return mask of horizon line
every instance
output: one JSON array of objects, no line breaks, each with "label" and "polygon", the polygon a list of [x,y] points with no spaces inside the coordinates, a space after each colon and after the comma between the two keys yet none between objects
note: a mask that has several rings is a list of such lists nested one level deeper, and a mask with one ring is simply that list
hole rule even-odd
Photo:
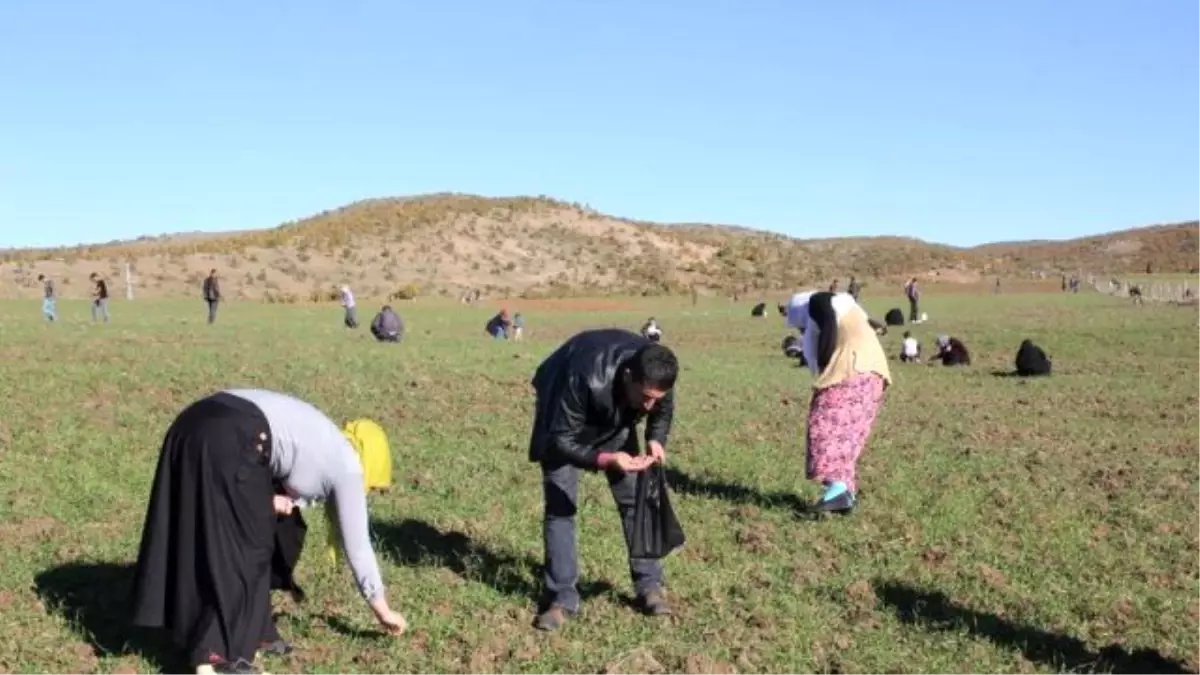
[{"label": "horizon line", "polygon": [[801,237],[774,230],[736,224],[693,221],[657,221],[611,214],[597,209],[584,202],[562,199],[544,194],[532,195],[486,195],[475,193],[441,191],[399,196],[365,197],[271,226],[204,230],[178,230],[152,234],[143,234],[130,238],[62,244],[22,246],[0,246],[0,253],[68,251],[81,248],[118,246],[143,243],[148,240],[165,239],[184,236],[229,237],[286,229],[333,212],[348,209],[360,204],[393,200],[399,202],[424,199],[471,198],[498,201],[525,199],[550,202],[565,207],[573,207],[607,218],[650,226],[690,228],[706,227],[739,230],[755,234],[774,236],[801,242],[882,239],[891,238],[915,241],[930,245],[960,250],[968,250],[989,246],[1054,243],[1063,243],[1166,227],[1200,226],[1200,215],[1190,218],[1128,226],[1079,236],[1054,238],[997,240],[968,245],[957,245],[900,234],[850,234],[820,237]]}]

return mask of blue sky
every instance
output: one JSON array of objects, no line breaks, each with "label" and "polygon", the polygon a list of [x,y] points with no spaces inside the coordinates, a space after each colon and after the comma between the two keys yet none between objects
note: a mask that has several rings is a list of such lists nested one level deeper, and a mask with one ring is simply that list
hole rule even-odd
[{"label": "blue sky", "polygon": [[741,224],[805,237],[894,234],[962,245],[997,240],[1070,237],[1145,224],[1195,218],[1200,208],[1197,3],[1192,0],[1013,0],[987,3],[940,0],[477,0],[155,0],[8,0],[0,3],[0,246],[54,245],[180,231],[269,227],[363,198],[446,191],[492,195],[545,194],[632,218]]}]

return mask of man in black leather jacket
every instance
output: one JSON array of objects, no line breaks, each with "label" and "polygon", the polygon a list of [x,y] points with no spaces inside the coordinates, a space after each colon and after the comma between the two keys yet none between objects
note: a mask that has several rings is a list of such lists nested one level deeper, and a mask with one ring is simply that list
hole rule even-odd
[{"label": "man in black leather jacket", "polygon": [[[544,503],[545,600],[535,626],[543,630],[555,630],[565,623],[568,614],[578,613],[579,604],[575,524],[579,472],[604,470],[627,536],[635,518],[636,474],[665,459],[665,446],[671,429],[674,407],[673,391],[679,364],[669,348],[623,329],[601,329],[581,332],[564,343],[539,366],[532,381],[537,400],[529,454],[530,461],[540,463],[543,475]],[[670,612],[664,595],[662,565],[657,559],[630,559],[629,566],[640,608],[649,615],[664,615]],[[645,417],[646,456],[640,454],[636,425]]]}]

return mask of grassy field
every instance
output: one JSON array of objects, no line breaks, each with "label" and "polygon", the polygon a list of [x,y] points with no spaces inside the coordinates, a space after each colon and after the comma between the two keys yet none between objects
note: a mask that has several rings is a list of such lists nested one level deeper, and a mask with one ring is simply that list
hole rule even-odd
[{"label": "grassy field", "polygon": [[[928,297],[929,323],[913,330],[927,348],[937,332],[962,336],[977,362],[967,369],[893,365],[895,381],[861,465],[862,507],[850,517],[810,521],[797,508],[817,493],[804,479],[803,432],[810,378],[780,354],[781,320],[751,320],[747,303],[667,301],[613,307],[527,306],[528,340],[495,344],[482,334],[490,309],[416,304],[402,307],[410,335],[402,346],[375,344],[366,332],[343,329],[337,306],[229,305],[210,328],[201,302],[113,302],[111,325],[91,325],[86,303],[62,303],[57,325],[40,321],[40,302],[0,303],[0,615],[0,672],[141,672],[181,668],[157,639],[128,629],[125,608],[149,486],[162,434],[181,407],[213,389],[237,384],[276,388],[312,401],[337,420],[369,416],[388,428],[394,453],[396,487],[372,502],[373,528],[392,604],[410,620],[410,632],[398,639],[379,635],[346,570],[327,561],[320,548],[326,531],[318,512],[308,515],[310,544],[297,572],[310,597],[302,606],[279,600],[280,627],[299,649],[293,657],[263,662],[273,671],[925,672],[1196,671],[1198,662],[1198,337],[1196,309],[1138,306],[1090,293]],[[576,329],[605,325],[636,326],[656,314],[682,361],[675,432],[668,450],[675,504],[690,541],[666,563],[675,617],[658,622],[629,609],[630,590],[618,520],[602,478],[589,475],[581,485],[580,552],[586,598],[583,613],[560,634],[542,635],[530,627],[541,559],[539,475],[526,458],[532,400],[528,380],[541,358]],[[1040,382],[1001,377],[1023,337],[1032,337],[1055,358],[1056,375]],[[901,300],[866,301],[876,316]],[[900,330],[883,339],[894,355]]]}]

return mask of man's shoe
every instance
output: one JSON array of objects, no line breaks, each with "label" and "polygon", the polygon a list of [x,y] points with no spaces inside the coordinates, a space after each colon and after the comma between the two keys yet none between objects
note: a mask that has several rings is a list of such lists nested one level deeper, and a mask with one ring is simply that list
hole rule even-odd
[{"label": "man's shoe", "polygon": [[555,631],[562,627],[568,621],[568,613],[562,606],[556,605],[551,605],[548,609],[537,616],[534,623],[534,627],[541,631],[551,632]]},{"label": "man's shoe", "polygon": [[666,616],[671,614],[671,610],[669,605],[663,592],[659,590],[653,590],[645,593],[637,598],[637,607],[645,614],[651,616]]}]

